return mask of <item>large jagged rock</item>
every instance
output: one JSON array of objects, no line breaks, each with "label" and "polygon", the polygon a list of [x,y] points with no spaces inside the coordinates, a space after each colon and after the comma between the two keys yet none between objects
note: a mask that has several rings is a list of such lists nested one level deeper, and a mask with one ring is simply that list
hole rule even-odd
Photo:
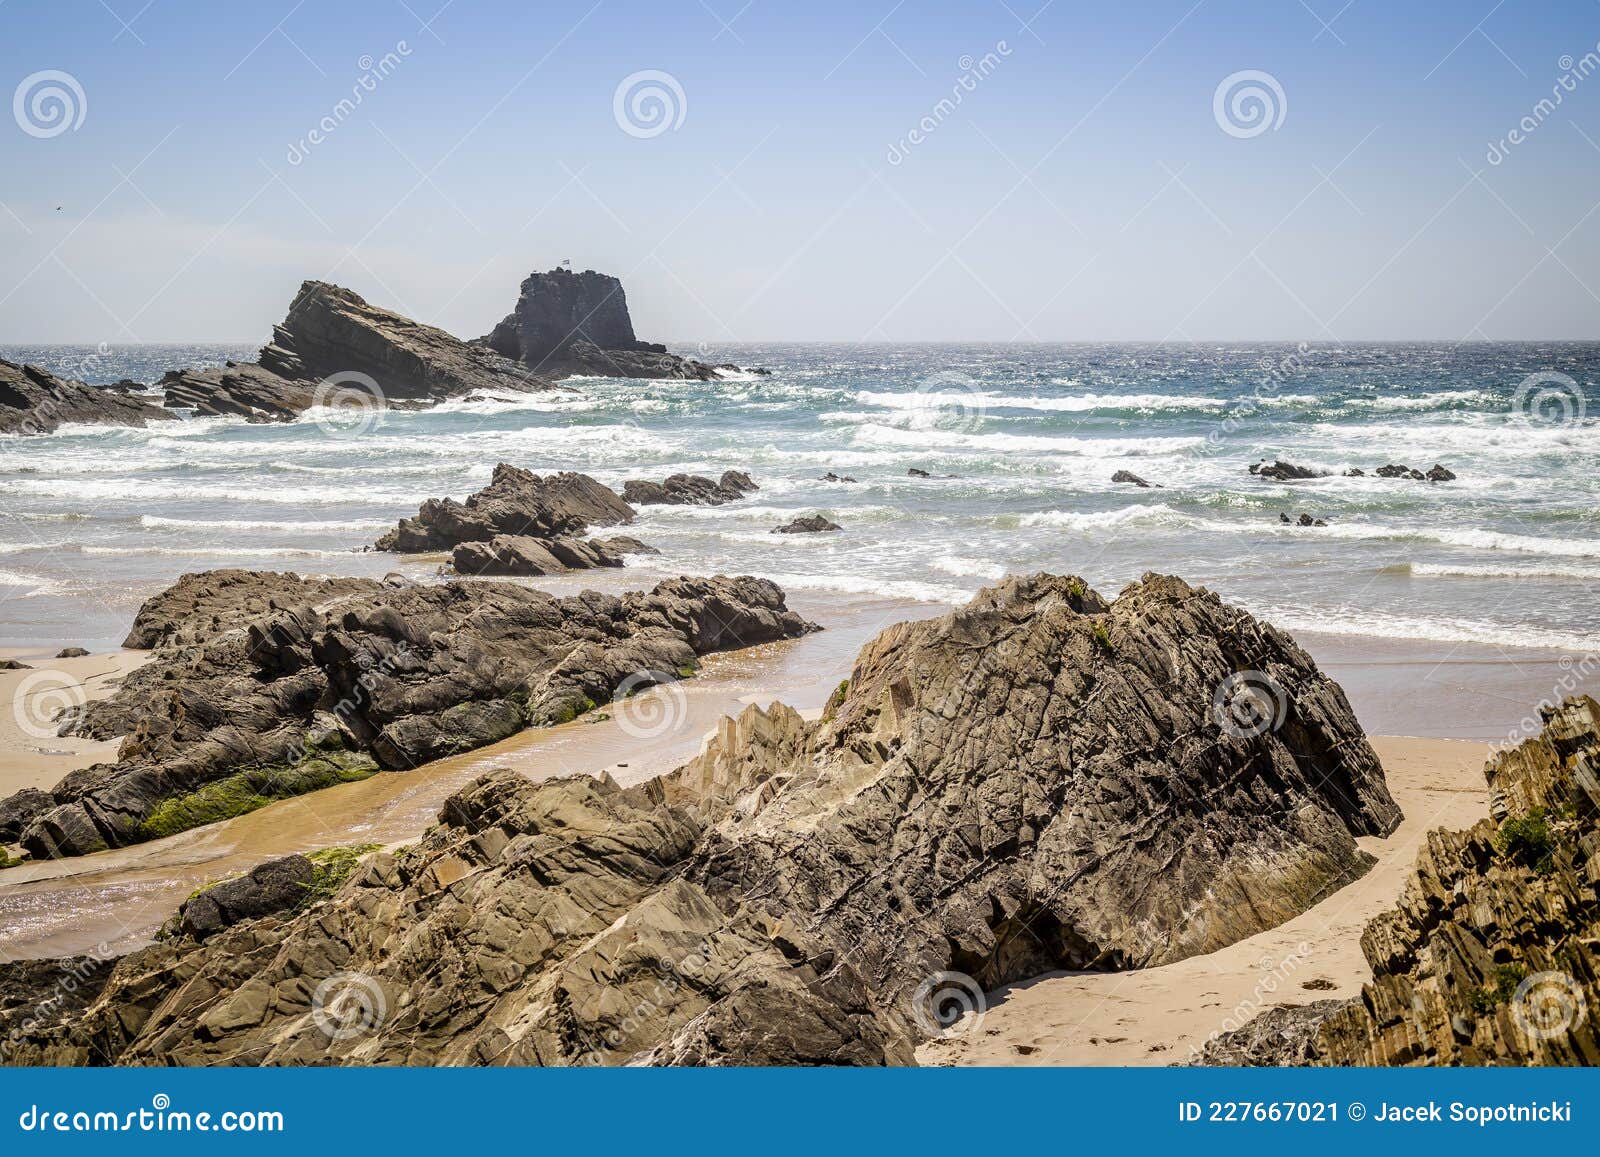
[{"label": "large jagged rock", "polygon": [[464,542],[488,542],[498,535],[526,536],[544,540],[582,536],[592,526],[627,524],[634,520],[634,510],[614,492],[587,475],[564,472],[543,477],[503,462],[495,467],[490,484],[461,502],[448,498],[426,500],[415,517],[404,519],[375,543],[376,550],[412,553],[448,550]]},{"label": "large jagged rock", "polygon": [[1329,1016],[1345,1007],[1347,1001],[1331,999],[1300,1005],[1281,1004],[1268,1008],[1237,1029],[1213,1036],[1191,1063],[1200,1066],[1251,1067],[1288,1067],[1306,1065],[1315,1057],[1317,1040],[1322,1024]]},{"label": "large jagged rock", "polygon": [[374,593],[384,585],[371,579],[331,577],[309,579],[292,572],[268,572],[237,569],[220,569],[187,573],[169,587],[143,602],[122,647],[149,651],[160,647],[196,645],[285,605],[318,604],[345,597]]},{"label": "large jagged rock", "polygon": [[664,345],[639,341],[635,336],[620,280],[588,269],[580,273],[559,267],[544,273],[535,272],[523,281],[514,310],[480,341],[483,345],[542,374],[555,376],[584,375],[643,378],[713,380],[721,376],[715,366],[669,354]]},{"label": "large jagged rock", "polygon": [[315,866],[307,857],[296,854],[259,864],[242,876],[217,883],[196,893],[182,904],[177,915],[178,928],[198,941],[240,922],[291,909],[305,902],[315,879]]},{"label": "large jagged rock", "polygon": [[669,476],[661,483],[648,480],[629,480],[624,483],[623,500],[635,505],[719,505],[739,499],[760,488],[745,472],[728,470],[717,481],[704,476],[681,473]]},{"label": "large jagged rock", "polygon": [[37,366],[23,365],[0,359],[0,434],[30,435],[51,433],[64,424],[73,423],[144,427],[148,422],[170,420],[174,417],[160,407],[112,388],[96,387],[55,375]]},{"label": "large jagged rock", "polygon": [[270,609],[186,646],[170,646],[129,675],[113,697],[81,707],[71,733],[105,738],[126,732],[115,761],[72,772],[54,788],[50,811],[29,810],[19,842],[35,859],[69,856],[146,840],[248,811],[269,802],[390,769],[404,769],[501,740],[523,728],[565,722],[609,699],[618,686],[660,682],[694,670],[701,654],[793,637],[817,628],[786,609],[782,592],[765,579],[716,577],[667,579],[648,592],[615,597],[592,592],[561,598],[507,582],[382,585],[328,599],[320,584],[308,582],[302,600],[277,592]]},{"label": "large jagged rock", "polygon": [[1335,1011],[1322,1024],[1314,1063],[1349,1065],[1600,1065],[1600,814],[1600,705],[1585,695],[1544,710],[1543,733],[1493,757],[1486,767],[1492,815],[1467,832],[1431,831],[1397,907],[1368,923],[1361,945],[1375,977],[1358,999]]},{"label": "large jagged rock", "polygon": [[[988,987],[1057,967],[1130,968],[1212,950],[1300,912],[1368,867],[1353,835],[1392,831],[1399,815],[1342,694],[1284,634],[1176,579],[1148,576],[1109,605],[1077,580],[1044,575],[1007,581],[942,619],[892,626],[865,648],[823,719],[811,723],[781,704],[725,721],[698,757],[668,777],[624,790],[606,778],[572,777],[533,783],[508,770],[491,772],[458,791],[417,846],[375,858],[328,901],[300,913],[238,924],[204,941],[165,943],[124,958],[94,1005],[71,1026],[24,1037],[18,1062],[508,1064],[909,1064],[930,1026],[925,1006],[944,983]],[[1268,727],[1246,728],[1217,702],[1245,671],[1282,693]],[[350,1015],[328,1028],[332,992]]]}]

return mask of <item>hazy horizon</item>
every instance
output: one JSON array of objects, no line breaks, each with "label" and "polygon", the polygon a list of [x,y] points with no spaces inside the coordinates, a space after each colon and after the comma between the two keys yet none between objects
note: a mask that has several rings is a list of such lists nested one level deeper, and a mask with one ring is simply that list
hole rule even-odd
[{"label": "hazy horizon", "polygon": [[334,280],[377,304],[472,339],[509,312],[523,276],[566,260],[621,277],[640,338],[683,343],[1592,341],[1600,336],[1600,25],[1593,4],[1383,6],[1322,0],[1286,6],[1187,0],[1120,12],[1051,2],[806,4],[712,0],[670,11],[631,0],[556,2],[534,14],[500,0],[364,0],[325,13],[289,1],[217,9],[187,0],[67,4],[15,0],[0,7],[0,57],[14,112],[0,134],[0,344],[261,343],[303,279]]}]

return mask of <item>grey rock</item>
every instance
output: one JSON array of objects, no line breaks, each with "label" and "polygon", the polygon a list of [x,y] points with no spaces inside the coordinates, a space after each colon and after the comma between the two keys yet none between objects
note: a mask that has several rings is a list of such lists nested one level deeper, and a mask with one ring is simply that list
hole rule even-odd
[{"label": "grey rock", "polygon": [[1341,1000],[1323,1000],[1301,1005],[1275,1005],[1263,1011],[1238,1029],[1212,1037],[1190,1063],[1203,1066],[1254,1067],[1302,1066],[1310,1063],[1316,1054],[1316,1042],[1323,1022],[1335,1012],[1344,1008],[1349,1002]]},{"label": "grey rock", "polygon": [[843,529],[840,525],[831,521],[820,513],[796,518],[786,525],[773,529],[770,533],[783,534],[814,533],[836,531]]},{"label": "grey rock", "polygon": [[760,488],[746,473],[729,470],[716,481],[704,476],[680,473],[668,477],[661,483],[645,480],[630,480],[624,483],[623,500],[636,505],[670,504],[675,505],[719,505],[739,499]]},{"label": "grey rock", "polygon": [[1110,479],[1114,483],[1132,484],[1140,488],[1163,488],[1158,484],[1154,484],[1127,470],[1117,470]]},{"label": "grey rock", "polygon": [[178,914],[178,925],[183,934],[202,940],[241,921],[295,908],[306,901],[315,876],[314,864],[303,855],[292,855],[258,865],[243,876],[218,883],[199,892],[181,905]]},{"label": "grey rock", "polygon": [[159,407],[111,388],[96,387],[55,375],[37,366],[18,364],[0,358],[0,434],[47,434],[68,423],[143,427],[152,422],[171,420],[174,416]]},{"label": "grey rock", "polygon": [[1254,464],[1249,467],[1249,473],[1264,479],[1279,481],[1303,480],[1326,476],[1326,472],[1300,466],[1281,460],[1276,460],[1270,463],[1265,462]]},{"label": "grey rock", "polygon": [[374,545],[377,550],[411,553],[447,550],[466,542],[488,542],[498,535],[527,536],[544,540],[581,536],[589,527],[631,523],[636,515],[629,505],[612,491],[587,475],[565,472],[542,477],[503,462],[495,467],[490,485],[468,497],[464,503],[449,498],[426,500],[415,517],[404,519]]},{"label": "grey rock", "polygon": [[85,657],[91,653],[82,647],[74,646],[63,647],[58,653],[54,656],[59,659],[64,658],[70,658]]}]

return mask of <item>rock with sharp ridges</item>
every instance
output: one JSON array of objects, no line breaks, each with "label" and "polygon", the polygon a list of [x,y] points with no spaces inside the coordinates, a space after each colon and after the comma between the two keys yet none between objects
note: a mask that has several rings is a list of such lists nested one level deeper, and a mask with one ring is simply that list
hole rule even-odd
[{"label": "rock with sharp ridges", "polygon": [[33,435],[52,433],[67,423],[142,427],[151,422],[170,420],[175,417],[158,406],[109,387],[97,387],[55,375],[37,366],[18,364],[0,358],[0,434]]}]

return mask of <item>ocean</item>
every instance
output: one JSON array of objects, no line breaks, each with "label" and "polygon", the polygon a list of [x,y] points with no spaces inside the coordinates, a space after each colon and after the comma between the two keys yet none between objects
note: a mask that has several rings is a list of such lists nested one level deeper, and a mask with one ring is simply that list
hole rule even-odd
[{"label": "ocean", "polygon": [[[426,410],[313,414],[288,425],[208,418],[138,430],[80,427],[37,438],[0,438],[0,647],[116,646],[141,600],[189,570],[228,565],[322,573],[431,576],[439,566],[360,551],[429,496],[467,496],[503,461],[541,472],[578,469],[616,486],[627,478],[748,470],[762,487],[751,499],[720,507],[645,507],[631,533],[662,550],[619,576],[581,576],[592,584],[644,586],[667,574],[733,572],[769,576],[807,607],[874,599],[929,608],[960,602],[1008,572],[1077,572],[1108,597],[1148,570],[1179,574],[1297,634],[1325,640],[1335,661],[1356,654],[1540,667],[1527,686],[1538,688],[1600,647],[1592,601],[1600,574],[1600,343],[1311,345],[1204,343],[1193,345],[712,345],[678,349],[710,361],[766,366],[772,374],[709,383],[575,378],[560,392],[454,400]],[[253,346],[0,347],[0,355],[93,382],[152,381],[165,369],[254,357]],[[1330,475],[1287,484],[1252,477],[1249,464],[1277,457]],[[772,528],[819,510],[844,527],[840,534],[773,535]],[[1453,470],[1457,480],[1435,483],[1375,476],[1389,462]],[[1510,686],[1498,689],[1504,715],[1528,710]],[[1157,484],[1146,490],[1110,480],[1121,469]],[[1283,524],[1279,513],[1325,519],[1322,528]]]}]

